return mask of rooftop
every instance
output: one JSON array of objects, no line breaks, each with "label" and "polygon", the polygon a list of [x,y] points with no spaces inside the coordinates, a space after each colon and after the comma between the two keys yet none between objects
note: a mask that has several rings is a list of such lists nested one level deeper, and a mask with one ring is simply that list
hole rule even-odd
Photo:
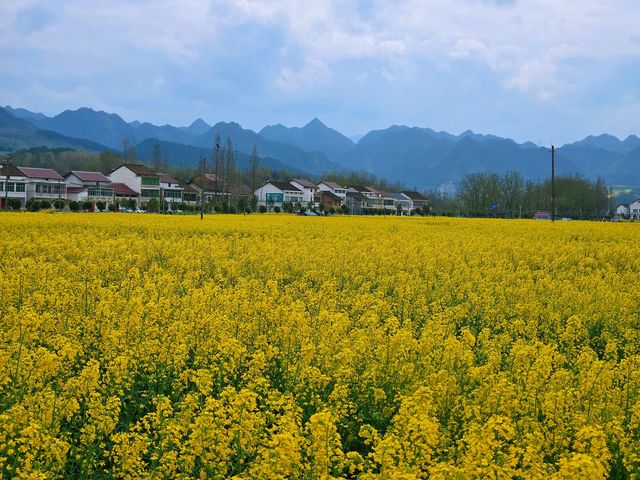
[{"label": "rooftop", "polygon": [[319,182],[322,183],[329,187],[330,188],[335,190],[336,189],[344,189],[344,187],[334,182],[328,181],[323,181]]},{"label": "rooftop", "polygon": [[317,188],[317,185],[310,181],[305,179],[292,179],[292,181],[294,181],[306,188]]},{"label": "rooftop", "polygon": [[52,169],[45,168],[27,167],[16,167],[27,177],[36,179],[51,180],[64,180],[62,176]]},{"label": "rooftop", "polygon": [[150,169],[144,165],[140,164],[123,164],[118,167],[112,171],[112,172],[124,167],[128,169],[132,172],[138,176],[153,177],[157,177],[156,173],[155,173]]},{"label": "rooftop", "polygon": [[115,195],[118,196],[129,196],[131,197],[138,196],[137,192],[136,192],[123,183],[112,183],[111,186],[113,189]]},{"label": "rooftop", "polygon": [[70,173],[65,176],[66,178],[70,174],[72,174],[79,178],[80,180],[88,182],[110,182],[110,179],[104,175],[100,172],[80,171],[76,170],[72,170]]},{"label": "rooftop", "polygon": [[24,176],[24,175],[17,167],[12,164],[8,163],[0,163],[0,175],[4,176],[4,175],[8,174],[10,176],[20,176],[20,177]]},{"label": "rooftop", "polygon": [[404,191],[401,193],[408,197],[412,200],[419,200],[426,201],[428,200],[425,196],[418,192],[414,191]]},{"label": "rooftop", "polygon": [[267,182],[273,185],[277,188],[283,191],[295,191],[299,192],[302,191],[298,188],[292,185],[288,182],[271,181]]}]

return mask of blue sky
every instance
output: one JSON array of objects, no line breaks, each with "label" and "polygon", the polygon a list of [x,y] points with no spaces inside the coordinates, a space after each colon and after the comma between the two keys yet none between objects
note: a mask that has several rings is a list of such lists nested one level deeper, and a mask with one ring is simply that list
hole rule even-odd
[{"label": "blue sky", "polygon": [[546,144],[572,141],[588,135],[606,132],[622,137],[640,133],[640,7],[638,0],[359,0],[314,1],[302,0],[189,0],[33,1],[13,0],[0,3],[0,103],[51,114],[86,106],[117,113],[126,119],[186,125],[199,116],[210,123],[233,120],[252,130],[274,123],[300,127],[315,116],[349,136],[399,123],[459,133],[467,129]]}]

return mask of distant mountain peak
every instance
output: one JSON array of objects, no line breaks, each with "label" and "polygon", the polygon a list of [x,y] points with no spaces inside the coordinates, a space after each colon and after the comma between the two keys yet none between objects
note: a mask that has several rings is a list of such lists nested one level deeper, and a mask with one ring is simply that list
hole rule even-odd
[{"label": "distant mountain peak", "polygon": [[189,128],[194,128],[205,127],[210,128],[210,125],[201,118],[198,118],[192,122],[189,126]]},{"label": "distant mountain peak", "polygon": [[315,128],[320,127],[327,128],[325,124],[320,120],[316,117],[315,117],[302,128],[305,128],[313,127]]}]

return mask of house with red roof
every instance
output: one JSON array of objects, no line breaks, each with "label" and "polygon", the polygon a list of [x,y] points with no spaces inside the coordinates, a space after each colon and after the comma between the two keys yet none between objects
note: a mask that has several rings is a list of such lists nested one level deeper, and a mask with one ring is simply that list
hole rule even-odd
[{"label": "house with red roof", "polygon": [[107,203],[113,203],[115,200],[114,190],[110,179],[100,172],[72,170],[64,176],[67,187],[67,199],[71,201],[90,201],[94,203],[100,201]]},{"label": "house with red roof", "polygon": [[66,199],[66,185],[62,176],[52,169],[31,167],[22,167],[4,163],[0,169],[0,183],[2,187],[0,190],[0,198],[2,198],[0,205],[4,206],[10,199],[18,199],[23,207],[31,199],[52,201],[58,199]]}]

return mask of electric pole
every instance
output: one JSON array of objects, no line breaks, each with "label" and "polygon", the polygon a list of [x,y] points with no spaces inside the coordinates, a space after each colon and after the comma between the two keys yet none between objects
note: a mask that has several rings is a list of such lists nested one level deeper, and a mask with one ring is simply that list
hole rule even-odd
[{"label": "electric pole", "polygon": [[555,148],[552,143],[551,152],[551,204],[552,208],[551,217],[553,223],[555,219]]},{"label": "electric pole", "polygon": [[203,155],[201,158],[201,180],[202,178],[201,185],[201,206],[200,219],[202,220],[204,215],[205,195],[205,159]]}]

